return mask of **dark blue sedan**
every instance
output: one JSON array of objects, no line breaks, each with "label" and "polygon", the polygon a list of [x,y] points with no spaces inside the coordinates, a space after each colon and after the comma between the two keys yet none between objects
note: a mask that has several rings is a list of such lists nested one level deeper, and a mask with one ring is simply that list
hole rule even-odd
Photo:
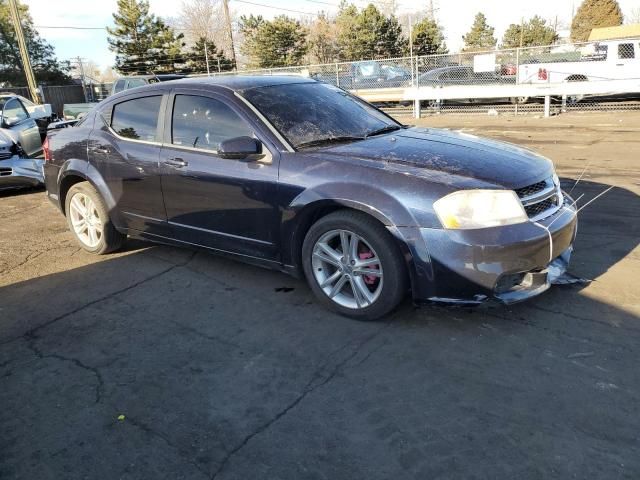
[{"label": "dark blue sedan", "polygon": [[127,236],[205,249],[305,277],[321,302],[339,312],[358,319],[376,319],[391,311],[410,292],[414,300],[474,304],[492,300],[508,303],[529,298],[548,289],[553,275],[566,268],[576,233],[576,209],[562,191],[551,161],[517,146],[448,131],[405,126],[340,88],[299,77],[255,76],[190,79],[156,84],[122,92],[102,102],[74,127],[52,132],[45,145],[45,177],[48,196],[66,216],[71,230],[83,248],[99,255],[118,249]]}]

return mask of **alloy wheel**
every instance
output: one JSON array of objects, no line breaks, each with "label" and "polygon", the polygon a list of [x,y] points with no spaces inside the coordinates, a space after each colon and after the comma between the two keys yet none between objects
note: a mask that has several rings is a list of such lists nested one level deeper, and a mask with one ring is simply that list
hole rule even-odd
[{"label": "alloy wheel", "polygon": [[86,246],[91,249],[96,248],[99,244],[103,235],[103,224],[96,206],[93,200],[86,194],[79,192],[74,194],[70,201],[69,208],[69,214],[74,232],[80,241]]},{"label": "alloy wheel", "polygon": [[379,297],[383,287],[383,272],[380,260],[376,252],[365,239],[352,231],[342,229],[332,230],[323,234],[316,242],[312,250],[312,262],[313,274],[317,283],[326,295],[337,304],[350,309],[361,309],[372,305]]}]

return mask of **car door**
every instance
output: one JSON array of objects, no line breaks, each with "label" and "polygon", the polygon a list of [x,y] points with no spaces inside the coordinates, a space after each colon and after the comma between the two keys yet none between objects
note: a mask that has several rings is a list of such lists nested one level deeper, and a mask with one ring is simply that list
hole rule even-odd
[{"label": "car door", "polygon": [[262,141],[262,155],[244,159],[222,158],[217,152],[222,141],[242,136],[248,136],[260,139],[260,135],[244,110],[227,97],[212,93],[202,93],[177,88],[170,99],[165,120],[165,142],[161,154],[163,194],[168,221],[176,239],[216,249],[269,260],[277,259],[276,247],[279,221],[277,202],[278,152],[267,142]]},{"label": "car door", "polygon": [[118,215],[124,223],[126,228],[155,235],[165,235],[169,233],[162,195],[160,177],[159,157],[161,146],[163,114],[168,95],[161,91],[149,91],[144,94],[134,94],[123,97],[116,102],[108,104],[98,112],[95,125],[89,139],[88,148],[89,163],[99,171],[115,201]]},{"label": "car door", "polygon": [[15,133],[18,140],[24,152],[29,156],[33,156],[39,153],[42,149],[41,137],[37,123],[30,116],[20,100],[16,98],[12,98],[6,102],[2,113],[4,127]]}]

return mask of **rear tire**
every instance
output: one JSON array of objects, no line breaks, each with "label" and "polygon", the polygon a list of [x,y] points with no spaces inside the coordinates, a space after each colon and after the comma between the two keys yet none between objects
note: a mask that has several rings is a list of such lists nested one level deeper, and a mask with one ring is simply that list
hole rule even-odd
[{"label": "rear tire", "polygon": [[88,182],[80,182],[72,186],[67,193],[65,200],[65,211],[69,227],[79,245],[86,251],[99,255],[115,251],[122,246],[126,236],[116,230],[108,214],[108,210],[102,198],[95,188]]},{"label": "rear tire", "polygon": [[309,285],[320,302],[328,308],[348,317],[360,320],[377,320],[393,310],[403,299],[407,291],[407,274],[404,259],[394,238],[377,220],[361,212],[346,210],[342,210],[330,214],[320,219],[311,227],[304,240],[302,251],[302,265]]}]

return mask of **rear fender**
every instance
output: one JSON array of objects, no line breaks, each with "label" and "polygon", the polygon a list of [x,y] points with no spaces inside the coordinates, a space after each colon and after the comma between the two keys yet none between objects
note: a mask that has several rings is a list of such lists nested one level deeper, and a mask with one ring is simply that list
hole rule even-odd
[{"label": "rear fender", "polygon": [[[98,191],[105,203],[112,221],[116,227],[123,225],[116,208],[116,202],[104,179],[97,169],[84,160],[76,159],[71,159],[64,162],[60,170],[58,177],[58,185],[62,186],[65,182],[65,178],[76,177],[82,178],[90,183]],[[60,191],[60,206],[64,214],[66,192]]]}]

